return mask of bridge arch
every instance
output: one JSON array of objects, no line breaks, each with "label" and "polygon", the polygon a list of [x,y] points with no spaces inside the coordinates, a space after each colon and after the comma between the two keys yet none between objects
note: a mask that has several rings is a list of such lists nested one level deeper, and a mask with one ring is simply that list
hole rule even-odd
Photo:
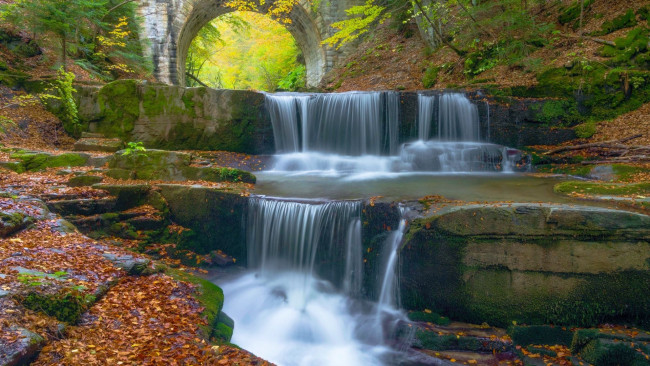
[{"label": "bridge arch", "polygon": [[[177,85],[185,85],[185,63],[190,44],[201,28],[214,19],[235,10],[224,5],[225,0],[141,0],[139,10],[144,21],[143,32],[149,54],[153,62],[155,76],[160,82]],[[301,0],[293,9],[288,16],[291,22],[285,25],[302,51],[305,59],[308,86],[317,86],[325,75],[346,52],[346,49],[337,50],[322,44],[322,40],[330,36],[334,30],[329,25],[345,17],[344,9],[364,0],[354,0],[334,1],[321,5],[315,12],[306,1]],[[266,5],[258,7],[258,12],[265,13],[269,10],[268,0]]]}]

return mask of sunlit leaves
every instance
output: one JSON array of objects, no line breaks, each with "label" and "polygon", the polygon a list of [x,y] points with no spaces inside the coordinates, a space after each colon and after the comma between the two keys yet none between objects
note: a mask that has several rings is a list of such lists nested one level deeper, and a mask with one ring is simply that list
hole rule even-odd
[{"label": "sunlit leaves", "polygon": [[347,15],[351,18],[345,20],[333,23],[332,27],[338,30],[334,35],[324,40],[323,43],[334,47],[339,48],[343,45],[353,41],[369,31],[372,24],[376,22],[382,23],[391,15],[385,11],[387,7],[376,5],[373,0],[367,0],[365,5],[354,6],[346,10]]}]

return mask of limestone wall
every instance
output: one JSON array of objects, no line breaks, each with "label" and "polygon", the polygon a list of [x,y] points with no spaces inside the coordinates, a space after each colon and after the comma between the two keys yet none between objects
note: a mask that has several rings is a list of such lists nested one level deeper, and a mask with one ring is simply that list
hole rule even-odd
[{"label": "limestone wall", "polygon": [[433,309],[457,319],[505,326],[515,321],[522,323],[546,323],[580,325],[593,325],[614,320],[642,323],[650,321],[650,300],[645,294],[650,292],[650,217],[635,213],[595,208],[551,205],[512,204],[508,205],[475,205],[443,210],[427,218],[416,220],[411,227],[401,253],[401,289],[403,305],[411,309]]}]

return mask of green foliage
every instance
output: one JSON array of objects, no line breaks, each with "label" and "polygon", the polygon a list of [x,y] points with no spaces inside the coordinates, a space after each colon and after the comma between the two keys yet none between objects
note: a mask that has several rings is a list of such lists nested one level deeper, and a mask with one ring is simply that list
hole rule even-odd
[{"label": "green foliage", "polygon": [[303,65],[298,65],[295,69],[291,70],[285,77],[278,82],[278,88],[282,90],[291,91],[295,91],[305,87],[306,83],[306,67]]},{"label": "green foliage", "polygon": [[11,119],[7,117],[3,116],[0,115],[0,134],[6,134],[10,128],[16,127],[17,126],[15,122]]},{"label": "green foliage", "polygon": [[122,154],[123,156],[134,155],[140,155],[138,154],[146,155],[146,149],[144,146],[143,142],[128,142],[127,145]]},{"label": "green foliage", "polygon": [[578,111],[577,104],[574,100],[550,100],[542,104],[541,108],[536,106],[534,108],[536,111],[536,119],[547,124],[556,124],[561,122],[562,125],[569,126],[575,125],[584,119],[583,118]]},{"label": "green foliage", "polygon": [[427,311],[426,310],[421,312],[409,312],[408,315],[409,320],[417,322],[426,322],[439,325],[447,325],[451,323],[450,319],[433,312]]},{"label": "green foliage", "polygon": [[587,122],[579,125],[575,127],[576,136],[584,139],[591,138],[597,131],[597,127],[595,122],[593,121],[589,121]]},{"label": "green foliage", "polygon": [[76,63],[100,79],[109,80],[118,76],[120,72],[130,72],[134,69],[149,73],[152,68],[151,62],[143,56],[142,43],[139,38],[139,22],[136,15],[137,4],[131,1],[111,0],[19,0],[8,4],[0,4],[0,12],[5,20],[19,28],[28,30],[32,33],[42,37],[55,36],[60,44],[60,53],[62,65],[65,70],[69,54],[78,59]]},{"label": "green foliage", "polygon": [[[235,12],[227,17],[219,17],[205,27],[193,41],[186,65],[187,71],[208,85],[215,88],[248,89],[275,91],[278,87],[289,90],[301,87],[303,73],[300,67],[304,62],[301,52],[293,38],[286,28],[268,16],[250,12]],[[188,78],[188,86],[197,84]]]},{"label": "green foliage", "polygon": [[493,68],[499,63],[497,56],[501,44],[493,44],[475,52],[468,54],[464,64],[464,73],[469,76],[475,76]]},{"label": "green foliage", "polygon": [[9,4],[3,4],[0,8],[4,19],[18,27],[29,29],[34,34],[52,33],[61,41],[61,55],[64,68],[67,55],[67,43],[75,37],[78,30],[85,28],[93,28],[100,25],[102,17],[105,13],[107,0],[19,0]]},{"label": "green foliage", "polygon": [[76,92],[73,86],[75,76],[73,73],[64,71],[62,67],[58,72],[56,80],[52,83],[54,89],[58,95],[58,98],[61,104],[60,113],[56,113],[63,123],[63,126],[66,132],[75,137],[79,136],[81,132],[81,125],[79,122],[77,106],[73,94]]},{"label": "green foliage", "polygon": [[633,10],[629,9],[626,13],[617,17],[610,21],[605,22],[602,26],[600,31],[594,32],[591,34],[598,36],[606,35],[614,32],[621,29],[637,26],[637,22],[635,14]]},{"label": "green foliage", "polygon": [[385,13],[386,7],[375,4],[375,0],[367,0],[365,4],[354,6],[346,10],[349,19],[333,23],[331,26],[338,31],[335,34],[323,41],[323,43],[333,47],[339,48],[344,45],[354,41],[364,34],[368,32],[373,24],[382,23],[390,17],[390,13]]},{"label": "green foliage", "polygon": [[433,87],[437,83],[438,77],[438,73],[440,69],[441,68],[431,65],[425,70],[422,82],[424,87],[424,88],[428,89]]}]

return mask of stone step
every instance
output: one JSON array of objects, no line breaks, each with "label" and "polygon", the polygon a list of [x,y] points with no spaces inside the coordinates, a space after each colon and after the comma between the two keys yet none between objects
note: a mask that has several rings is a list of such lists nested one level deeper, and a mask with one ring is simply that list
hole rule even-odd
[{"label": "stone step", "polygon": [[105,135],[104,135],[100,133],[82,132],[81,138],[105,138]]},{"label": "stone step", "polygon": [[124,144],[120,139],[96,138],[80,138],[74,145],[74,151],[83,151],[106,152],[117,152],[123,148]]}]

